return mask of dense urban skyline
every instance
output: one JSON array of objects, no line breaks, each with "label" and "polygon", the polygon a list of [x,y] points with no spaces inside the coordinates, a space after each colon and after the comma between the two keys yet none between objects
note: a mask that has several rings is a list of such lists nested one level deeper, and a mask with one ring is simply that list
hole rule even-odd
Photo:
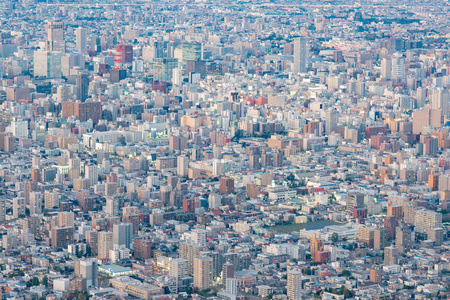
[{"label": "dense urban skyline", "polygon": [[450,298],[450,50],[449,1],[388,0],[218,1],[2,0],[0,4],[0,299],[154,299],[295,300],[306,299],[405,300]]}]

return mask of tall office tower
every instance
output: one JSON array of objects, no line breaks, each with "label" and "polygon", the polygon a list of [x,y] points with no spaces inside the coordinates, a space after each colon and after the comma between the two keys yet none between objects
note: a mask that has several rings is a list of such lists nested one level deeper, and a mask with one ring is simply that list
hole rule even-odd
[{"label": "tall office tower", "polygon": [[308,50],[306,40],[307,39],[303,36],[299,37],[294,40],[294,73],[306,73],[307,71],[307,64]]},{"label": "tall office tower", "polygon": [[376,250],[380,250],[384,249],[387,245],[387,230],[383,228],[379,228],[374,231],[374,249]]},{"label": "tall office tower", "polygon": [[93,186],[97,184],[98,182],[98,166],[93,164],[91,164],[85,166],[85,178],[89,179],[90,181],[90,185]]},{"label": "tall office tower", "polygon": [[81,102],[85,102],[88,98],[89,84],[89,76],[87,73],[81,72],[77,75],[76,82],[76,91],[77,99],[81,101]]},{"label": "tall office tower", "polygon": [[84,53],[86,50],[87,31],[85,28],[79,27],[78,27],[75,32],[76,38],[76,47],[77,49],[80,53]]},{"label": "tall office tower", "polygon": [[5,224],[6,220],[6,201],[4,200],[0,200],[0,224]]},{"label": "tall office tower", "polygon": [[113,233],[111,232],[100,231],[99,233],[98,231],[98,252],[97,257],[100,258],[108,258],[109,256],[109,250],[113,250]]},{"label": "tall office tower", "polygon": [[20,197],[17,197],[13,199],[13,214],[14,218],[18,218],[21,216],[25,216],[25,202],[24,198]]},{"label": "tall office tower", "polygon": [[23,232],[26,233],[33,234],[34,237],[37,237],[39,235],[40,231],[40,219],[37,217],[26,217],[23,224]]},{"label": "tall office tower", "polygon": [[54,51],[65,52],[64,30],[64,24],[61,22],[48,22],[46,25],[46,31],[47,35],[46,48],[47,51]]},{"label": "tall office tower", "polygon": [[432,109],[428,106],[426,106],[422,109],[418,110],[414,110],[412,115],[413,119],[413,134],[421,134],[426,126],[440,127],[442,123],[442,114],[440,109]]},{"label": "tall office tower", "polygon": [[397,227],[396,228],[396,237],[395,244],[398,249],[399,252],[402,253],[406,252],[410,250],[412,246],[412,242],[411,235],[412,232],[410,228],[406,226],[399,226]]},{"label": "tall office tower", "polygon": [[29,195],[30,215],[37,215],[42,213],[42,209],[44,201],[43,202],[43,197],[42,193],[38,192],[31,192]]},{"label": "tall office tower", "polygon": [[155,58],[154,61],[152,74],[153,72],[153,80],[162,81],[172,82],[173,76],[173,70],[177,68],[178,68],[178,60],[174,58]]},{"label": "tall office tower", "polygon": [[450,99],[449,90],[445,89],[439,87],[433,91],[431,99],[431,108],[434,109],[440,109],[441,111],[441,115],[444,116],[448,116],[449,114],[449,103]]},{"label": "tall office tower", "polygon": [[397,82],[400,82],[405,81],[406,77],[405,60],[404,56],[400,53],[395,53],[392,58],[392,79]]},{"label": "tall office tower", "polygon": [[24,137],[28,138],[28,121],[16,120],[14,121],[12,121],[10,126],[12,134],[15,136],[13,137],[20,138]]},{"label": "tall office tower", "polygon": [[188,275],[188,260],[180,258],[172,258],[169,264],[169,276],[171,276],[177,278],[177,279],[185,277]]},{"label": "tall office tower", "polygon": [[66,54],[61,57],[61,72],[63,76],[67,78],[71,75],[73,75],[73,70],[74,68],[83,69],[85,68],[85,61],[83,55],[79,53],[69,53],[71,54]]},{"label": "tall office tower", "polygon": [[118,224],[114,224],[113,227],[113,246],[115,247],[123,245],[128,248],[131,248],[131,246],[133,238],[133,225],[130,223],[122,223]]},{"label": "tall office tower", "polygon": [[198,43],[183,43],[182,50],[182,65],[184,70],[186,67],[186,61],[197,60],[201,60],[202,58],[202,44]]},{"label": "tall office tower", "polygon": [[398,248],[394,246],[388,246],[390,247],[385,247],[384,252],[384,265],[388,266],[391,265],[397,264],[398,260],[399,253],[398,252]]},{"label": "tall office tower", "polygon": [[416,100],[417,108],[420,108],[419,109],[424,107],[426,100],[426,88],[418,87],[416,91],[416,97],[415,95]]},{"label": "tall office tower", "polygon": [[164,45],[164,41],[153,41],[153,43],[149,46],[144,47],[142,51],[142,57],[145,62],[153,62],[154,60],[155,59],[164,57],[164,51],[165,47]]},{"label": "tall office tower", "polygon": [[40,50],[35,50],[34,53],[34,61],[33,59],[34,67],[34,77],[58,78],[62,77],[61,76],[61,52],[55,52]]},{"label": "tall office tower", "polygon": [[188,274],[193,274],[194,269],[193,265],[194,261],[194,258],[199,256],[200,254],[201,247],[198,245],[183,242],[179,244],[179,254],[180,258],[182,258],[188,260]]},{"label": "tall office tower", "polygon": [[97,286],[98,284],[98,278],[97,273],[98,265],[96,260],[94,259],[91,259],[87,260],[76,260],[75,263],[74,272],[77,277],[86,278],[86,283],[87,287],[93,286]]},{"label": "tall office tower", "polygon": [[348,211],[353,211],[353,208],[359,208],[364,207],[364,194],[355,192],[349,192],[347,195],[347,199],[346,206]]},{"label": "tall office tower", "polygon": [[422,234],[428,234],[429,229],[432,228],[438,228],[442,227],[442,214],[434,211],[422,209],[416,209],[415,217],[415,221],[414,223],[416,232]]},{"label": "tall office tower", "polygon": [[227,278],[234,278],[234,274],[235,268],[234,264],[230,263],[224,263],[222,267],[222,282],[225,283]]},{"label": "tall office tower", "polygon": [[74,238],[74,227],[53,227],[51,230],[51,246],[54,248],[64,248],[71,244],[73,244]]},{"label": "tall office tower", "polygon": [[310,253],[312,258],[316,257],[315,256],[315,253],[321,249],[324,245],[324,241],[321,239],[317,239],[315,234],[313,234],[310,241]]},{"label": "tall office tower", "polygon": [[65,212],[58,212],[58,226],[61,227],[73,227],[74,225],[74,214],[73,212],[69,212],[63,211]]},{"label": "tall office tower", "polygon": [[181,177],[189,176],[188,175],[188,158],[185,156],[178,156],[177,159],[177,175]]},{"label": "tall office tower", "polygon": [[212,284],[213,280],[213,262],[212,258],[208,257],[196,257],[193,264],[194,272],[193,276],[194,278],[194,288],[201,290],[209,289]]},{"label": "tall office tower", "polygon": [[116,54],[114,58],[115,63],[120,63],[118,64],[127,63],[132,63],[133,61],[133,46],[129,45],[118,45],[116,48]]},{"label": "tall office tower", "polygon": [[331,108],[326,111],[326,116],[325,133],[328,135],[334,132],[336,132],[337,128],[338,120],[338,113],[336,109]]},{"label": "tall office tower", "polygon": [[391,79],[392,67],[392,61],[389,59],[383,58],[381,61],[381,78],[384,79]]},{"label": "tall office tower", "polygon": [[287,272],[287,296],[289,300],[295,300],[302,299],[302,283],[301,281],[302,277],[302,273],[299,271],[291,270]]}]

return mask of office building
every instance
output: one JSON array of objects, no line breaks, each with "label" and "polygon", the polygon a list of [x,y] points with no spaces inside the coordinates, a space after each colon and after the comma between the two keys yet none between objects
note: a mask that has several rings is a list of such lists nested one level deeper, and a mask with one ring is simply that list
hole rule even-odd
[{"label": "office building", "polygon": [[113,227],[113,246],[115,247],[120,246],[124,246],[128,248],[131,248],[133,236],[133,225],[129,223],[122,223],[118,224],[114,224]]},{"label": "office building", "polygon": [[84,260],[76,260],[74,270],[75,268],[75,275],[82,278],[85,278],[87,287],[96,286],[98,285],[98,273],[97,268],[98,270],[98,265],[95,259],[91,259],[87,260],[86,259]]},{"label": "office building", "polygon": [[397,264],[399,255],[398,248],[394,246],[384,247],[384,265],[387,266]]},{"label": "office building", "polygon": [[302,37],[295,38],[294,41],[294,73],[306,73],[307,69],[307,65],[308,51],[306,39],[304,36],[300,36]]},{"label": "office building", "polygon": [[201,290],[209,289],[212,285],[213,279],[213,259],[209,257],[196,257],[193,262],[194,274],[193,273],[194,280],[193,287]]},{"label": "office building", "polygon": [[77,50],[81,53],[84,53],[86,50],[87,33],[87,29],[86,28],[78,27],[75,32],[76,38],[76,46]]}]

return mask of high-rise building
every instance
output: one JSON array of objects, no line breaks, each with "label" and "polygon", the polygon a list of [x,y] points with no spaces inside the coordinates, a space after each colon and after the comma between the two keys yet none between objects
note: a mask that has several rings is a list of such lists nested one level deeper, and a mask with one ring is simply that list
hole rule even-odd
[{"label": "high-rise building", "polygon": [[326,111],[326,116],[325,133],[328,135],[334,132],[336,132],[337,128],[338,120],[338,113],[336,109],[333,109],[331,108]]},{"label": "high-rise building", "polygon": [[397,228],[396,226],[395,244],[398,249],[399,252],[402,253],[406,252],[410,250],[412,246],[412,241],[411,236],[412,232],[410,228],[406,226],[398,226]]},{"label": "high-rise building", "polygon": [[177,175],[181,177],[189,176],[188,175],[188,158],[185,156],[178,156],[177,159]]},{"label": "high-rise building", "polygon": [[61,72],[61,53],[57,52],[41,50],[36,50],[34,53],[34,77],[56,78],[60,78],[62,73]]},{"label": "high-rise building", "polygon": [[315,253],[321,249],[322,249],[324,245],[324,241],[321,239],[317,239],[315,234],[312,235],[310,242],[310,253],[312,258],[315,258]]},{"label": "high-rise building", "polygon": [[381,269],[372,267],[370,270],[370,281],[374,283],[381,283],[382,281],[382,271]]},{"label": "high-rise building", "polygon": [[370,227],[366,226],[360,226],[358,232],[358,240],[363,242],[367,244],[368,246],[372,248],[374,245],[374,240],[375,228]]},{"label": "high-rise building", "polygon": [[294,40],[294,73],[306,73],[307,69],[307,64],[308,50],[306,40],[307,39],[303,36],[299,37]]},{"label": "high-rise building", "polygon": [[16,120],[11,122],[11,131],[15,138],[21,138],[25,137],[28,138],[29,131],[28,130],[28,121],[23,120]]},{"label": "high-rise building", "polygon": [[132,63],[133,61],[133,46],[129,45],[118,45],[116,48],[116,54],[114,58],[114,61],[117,63],[123,64],[124,63]]},{"label": "high-rise building", "polygon": [[449,114],[449,107],[450,95],[448,90],[439,87],[434,90],[432,94],[431,101],[431,108],[434,109],[440,109],[441,111],[442,116],[448,116]]},{"label": "high-rise building", "polygon": [[61,227],[73,227],[74,225],[74,214],[73,212],[69,212],[63,211],[65,212],[58,212],[58,226]]},{"label": "high-rise building", "polygon": [[78,27],[75,32],[76,38],[76,47],[77,49],[80,53],[84,53],[86,50],[87,31],[85,28],[79,27]]},{"label": "high-rise building", "polygon": [[61,114],[62,118],[68,118],[74,116],[82,122],[87,122],[90,118],[96,125],[101,118],[102,110],[102,106],[100,102],[94,102],[96,101],[88,102],[69,101],[65,102],[62,102],[62,109]]},{"label": "high-rise building", "polygon": [[134,239],[133,245],[134,255],[133,255],[135,259],[144,260],[152,257],[152,249],[153,243],[148,239],[139,238],[141,239]]},{"label": "high-rise building", "polygon": [[400,53],[395,53],[392,58],[392,78],[394,81],[401,82],[405,81],[406,77],[405,61],[405,57]]},{"label": "high-rise building", "polygon": [[213,280],[213,259],[209,257],[195,257],[193,264],[194,271],[193,275],[194,279],[194,288],[201,290],[209,289],[212,284]]},{"label": "high-rise building", "polygon": [[442,214],[434,211],[422,209],[416,209],[415,216],[415,224],[414,222],[416,232],[422,234],[427,234],[429,229],[432,228],[438,228],[442,227]]},{"label": "high-rise building", "polygon": [[185,277],[188,275],[188,260],[180,258],[172,258],[169,264],[169,276],[171,276],[177,278],[177,279]]},{"label": "high-rise building", "polygon": [[97,267],[98,269],[97,261],[94,259],[90,259],[88,260],[76,260],[75,263],[75,275],[82,278],[86,278],[86,282],[88,287],[93,286],[97,286],[98,284]]},{"label": "high-rise building", "polygon": [[51,229],[51,244],[53,248],[64,248],[71,244],[73,244],[74,238],[74,227],[55,227]]},{"label": "high-rise building", "polygon": [[428,230],[427,237],[430,240],[434,241],[434,246],[441,246],[443,242],[444,238],[444,230],[442,227],[439,227],[435,228],[431,228]]},{"label": "high-rise building", "polygon": [[442,123],[442,114],[440,109],[432,109],[428,106],[426,106],[422,109],[418,110],[414,110],[412,115],[413,119],[413,134],[420,134],[424,132],[425,127],[431,126],[432,127],[440,127]]},{"label": "high-rise building", "polygon": [[219,190],[221,194],[229,194],[234,192],[234,179],[227,177],[223,177],[221,178],[220,179],[220,185]]},{"label": "high-rise building", "polygon": [[379,228],[374,230],[374,249],[377,250],[383,250],[387,245],[387,230],[383,228]]},{"label": "high-rise building", "polygon": [[383,58],[381,61],[381,78],[384,79],[391,79],[392,67],[392,61],[389,59]]},{"label": "high-rise building", "polygon": [[230,263],[224,263],[222,267],[222,282],[225,283],[227,278],[234,278],[234,274],[235,268],[234,264]]},{"label": "high-rise building", "polygon": [[172,82],[173,76],[173,70],[177,68],[178,68],[178,60],[174,58],[155,58],[153,64],[153,80],[161,81]]},{"label": "high-rise building", "polygon": [[21,197],[17,197],[13,199],[13,215],[15,218],[19,218],[21,216],[25,216],[25,199]]},{"label": "high-rise building", "polygon": [[347,200],[346,204],[348,212],[349,211],[353,211],[354,208],[360,208],[364,207],[364,194],[360,193],[353,192],[349,192],[347,195]]},{"label": "high-rise building", "polygon": [[28,217],[24,219],[23,228],[24,233],[28,233],[33,234],[34,237],[37,237],[39,235],[40,231],[40,219],[37,217]]},{"label": "high-rise building", "polygon": [[292,270],[287,272],[287,294],[288,300],[295,300],[302,299],[302,283],[301,278],[302,280],[302,273],[299,271]]},{"label": "high-rise building", "polygon": [[98,182],[98,166],[94,164],[88,164],[90,165],[85,165],[85,178],[89,179],[90,181],[90,185],[93,186],[97,184]]},{"label": "high-rise building", "polygon": [[64,23],[62,22],[56,21],[58,22],[48,22],[46,25],[46,31],[47,35],[46,48],[47,51],[54,51],[65,52],[64,30]]},{"label": "high-rise building", "polygon": [[182,258],[188,260],[188,272],[189,274],[193,274],[194,268],[193,266],[194,262],[194,258],[200,256],[200,251],[202,248],[198,245],[183,242],[179,244],[179,254],[180,258]]},{"label": "high-rise building", "polygon": [[77,99],[81,101],[81,102],[85,102],[88,98],[89,82],[89,76],[87,73],[81,72],[77,75],[76,82],[76,91]]},{"label": "high-rise building", "polygon": [[71,75],[73,75],[73,70],[74,68],[83,69],[85,68],[85,61],[83,55],[79,53],[69,53],[71,54],[66,54],[61,57],[61,70],[62,76],[66,77],[67,78]]},{"label": "high-rise building", "polygon": [[4,200],[0,200],[0,224],[5,224],[6,220],[6,201]]},{"label": "high-rise building", "polygon": [[394,246],[388,246],[390,247],[385,247],[384,252],[384,265],[388,266],[391,265],[397,264],[398,260],[398,256],[399,256],[398,252],[398,248]]},{"label": "high-rise building", "polygon": [[184,70],[186,67],[186,61],[197,60],[201,60],[202,58],[202,45],[199,43],[183,43],[182,50],[182,63]]},{"label": "high-rise building", "polygon": [[109,250],[113,250],[113,233],[111,232],[100,231],[99,233],[98,231],[98,252],[97,257],[100,258],[108,258],[109,256]]},{"label": "high-rise building", "polygon": [[133,237],[133,225],[129,223],[122,223],[118,224],[114,224],[113,227],[113,246],[115,247],[123,245],[128,248],[131,248],[131,245]]}]

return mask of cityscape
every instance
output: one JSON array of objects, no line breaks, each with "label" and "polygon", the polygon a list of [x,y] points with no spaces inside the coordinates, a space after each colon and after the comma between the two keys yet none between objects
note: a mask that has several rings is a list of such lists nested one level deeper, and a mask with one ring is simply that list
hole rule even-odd
[{"label": "cityscape", "polygon": [[0,0],[0,300],[57,300],[61,299],[160,300],[297,300],[306,299],[405,300],[450,299],[450,0],[125,0]]}]

